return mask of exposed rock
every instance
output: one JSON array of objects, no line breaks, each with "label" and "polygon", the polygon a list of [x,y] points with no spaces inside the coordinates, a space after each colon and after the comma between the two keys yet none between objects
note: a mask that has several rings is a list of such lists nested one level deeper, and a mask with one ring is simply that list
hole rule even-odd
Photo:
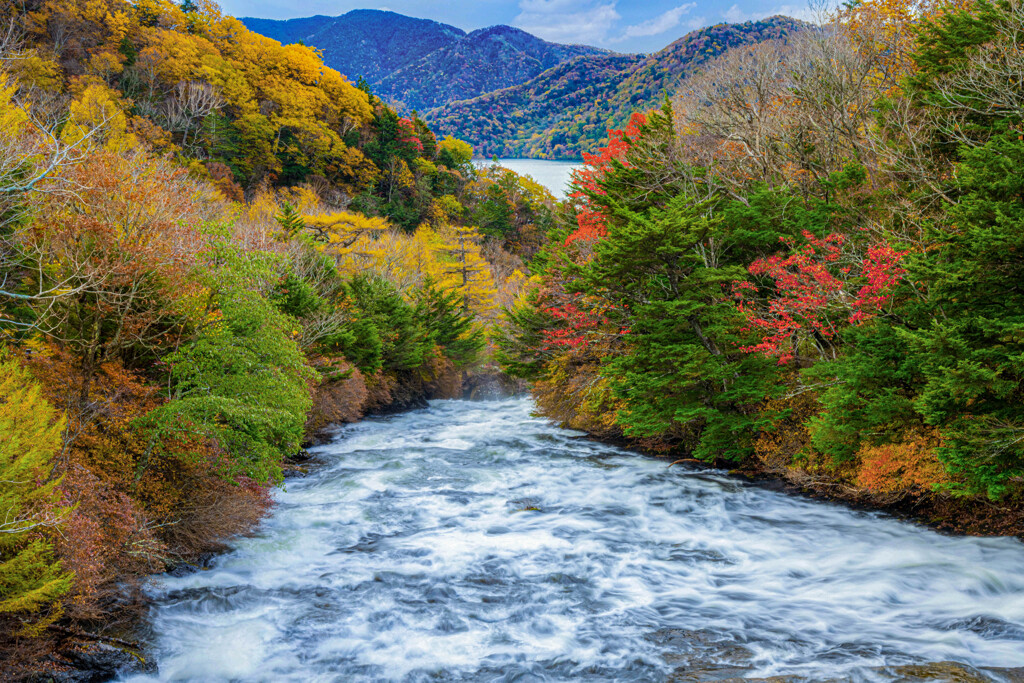
[{"label": "exposed rock", "polygon": [[188,562],[182,562],[168,571],[167,574],[176,578],[181,578],[201,571],[201,568]]},{"label": "exposed rock", "polygon": [[885,668],[883,672],[894,677],[896,683],[922,683],[926,682],[957,683],[991,683],[998,680],[1013,683],[1024,681],[1024,669],[991,669],[988,673],[963,664],[948,661],[918,665],[911,665]]},{"label": "exposed rock", "polygon": [[498,372],[473,375],[467,377],[463,385],[463,398],[471,400],[497,400],[522,393],[527,389],[525,383]]},{"label": "exposed rock", "polygon": [[106,683],[126,674],[155,672],[155,666],[133,652],[104,643],[94,643],[85,647],[66,650],[62,654],[61,668],[36,674],[27,680],[33,683]]}]

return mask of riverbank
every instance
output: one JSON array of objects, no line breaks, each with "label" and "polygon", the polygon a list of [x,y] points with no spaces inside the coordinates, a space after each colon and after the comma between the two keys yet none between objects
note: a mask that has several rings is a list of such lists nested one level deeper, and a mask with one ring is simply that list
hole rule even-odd
[{"label": "riverbank", "polygon": [[[626,449],[663,462],[667,469],[701,470],[711,475],[751,482],[764,489],[796,497],[837,502],[853,510],[881,511],[952,535],[1024,537],[1024,508],[997,505],[985,501],[957,499],[921,490],[903,492],[898,495],[881,496],[839,480],[794,469],[770,468],[765,462],[753,460],[738,468],[729,468],[727,462],[707,463],[658,452],[621,436],[590,434],[587,439],[597,444]],[[453,373],[427,382],[391,379],[368,388],[364,379],[354,372],[344,378],[320,385],[314,395],[314,409],[307,424],[307,448],[284,464],[285,480],[297,481],[315,475],[325,463],[317,452],[336,437],[338,429],[378,417],[427,408],[429,400],[494,398],[524,390],[524,386],[489,368],[479,373]],[[44,662],[46,672],[27,671],[18,679],[38,683],[78,683],[82,681],[104,681],[132,671],[140,676],[152,671],[153,663],[146,659],[141,641],[150,637],[145,633],[149,601],[136,587],[130,601],[126,601],[109,625],[97,625],[96,632],[54,626],[46,647],[40,641],[32,644],[39,662]],[[206,570],[229,547],[226,543],[248,537],[275,508],[269,497],[260,517],[253,519],[248,529],[218,540],[216,544],[168,569],[166,576],[182,578]]]},{"label": "riverbank", "polygon": [[818,499],[840,502],[855,509],[883,511],[904,519],[924,524],[938,531],[970,536],[1008,536],[1024,540],[1024,503],[1017,501],[1002,501],[997,503],[978,497],[956,497],[948,494],[916,488],[891,494],[880,494],[864,488],[852,485],[838,478],[811,474],[798,469],[780,472],[753,464],[734,470],[736,474],[755,481],[780,483],[787,491]]},{"label": "riverbank", "polygon": [[[97,683],[132,673],[141,674],[153,671],[154,664],[145,657],[146,622],[150,600],[143,590],[146,576],[124,583],[119,599],[107,606],[107,617],[90,624],[51,624],[42,637],[13,639],[0,644],[0,653],[8,653],[0,667],[0,680],[23,681],[27,683]],[[338,427],[377,417],[425,408],[432,399],[491,399],[523,391],[525,386],[487,365],[467,372],[448,365],[439,365],[431,375],[391,375],[380,373],[368,380],[357,370],[348,367],[334,368],[335,379],[321,383],[313,391],[313,406],[306,425],[306,439],[303,450],[281,464],[285,481],[310,474],[319,463],[308,451],[330,441]],[[270,485],[262,488],[261,505],[248,509],[223,534],[209,533],[185,551],[176,553],[176,560],[150,576],[182,577],[209,569],[214,560],[228,550],[231,542],[252,534],[275,509],[272,492],[278,485]]]},{"label": "riverbank", "polygon": [[664,449],[652,449],[637,441],[618,435],[587,432],[588,439],[640,453],[648,457],[663,461],[669,466],[680,464],[726,474],[732,477],[791,495],[842,504],[856,510],[881,512],[949,534],[982,537],[1014,537],[1024,541],[1024,501],[1006,500],[997,503],[977,497],[958,497],[917,487],[883,494],[855,485],[838,477],[820,473],[814,474],[795,467],[788,468],[771,465],[760,460],[752,460],[739,465],[721,460],[710,463],[686,457],[682,453],[666,454]]}]

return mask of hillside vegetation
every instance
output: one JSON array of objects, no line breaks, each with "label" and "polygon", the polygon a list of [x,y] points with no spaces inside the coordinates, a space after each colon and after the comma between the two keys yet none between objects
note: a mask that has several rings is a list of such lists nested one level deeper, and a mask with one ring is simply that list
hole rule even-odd
[{"label": "hillside vegetation", "polygon": [[269,491],[300,451],[330,425],[357,420],[366,413],[418,405],[428,397],[460,397],[466,377],[489,371],[488,334],[529,279],[527,265],[556,219],[557,205],[547,190],[506,170],[472,168],[472,147],[451,137],[440,141],[419,118],[404,118],[324,64],[313,50],[261,37],[207,3],[179,5],[161,0],[49,1],[24,9],[20,3],[1,4],[14,25],[0,47],[0,679],[67,661],[64,654],[96,642],[124,642],[139,606],[139,578],[194,562],[259,520],[270,504]]},{"label": "hillside vegetation", "polygon": [[370,92],[405,110],[417,110],[441,134],[468,140],[480,156],[576,159],[607,142],[607,130],[623,128],[632,112],[657,108],[663,99],[677,92],[683,79],[700,65],[734,47],[785,38],[807,26],[802,22],[781,16],[740,24],[721,24],[694,31],[651,56],[617,54],[589,46],[551,44],[521,30],[506,26],[496,26],[466,34],[456,27],[374,10],[359,10],[337,17],[314,17],[284,21],[244,19],[248,28],[284,42],[299,42],[322,51],[326,64],[355,79],[364,78]]},{"label": "hillside vegetation", "polygon": [[807,26],[798,20],[777,16],[768,19],[740,24],[722,24],[694,31],[662,50],[647,57],[624,55],[600,55],[579,58],[547,71],[530,81],[466,101],[452,103],[429,111],[425,116],[442,134],[456,131],[484,156],[576,159],[607,142],[607,130],[624,128],[632,112],[657,108],[664,99],[676,93],[683,78],[705,62],[736,46],[754,44],[768,40],[781,39]]},{"label": "hillside vegetation", "polygon": [[[535,107],[566,127],[562,149],[600,137],[579,112],[633,113],[577,174],[571,200],[559,204],[537,183],[500,168],[475,169],[471,145],[400,112],[324,64],[314,49],[259,36],[209,3],[158,0],[0,0],[13,28],[0,36],[0,679],[15,679],[66,666],[99,641],[129,648],[145,604],[140,581],[154,572],[195,569],[229,537],[252,529],[271,506],[271,487],[304,463],[304,447],[365,414],[419,406],[428,398],[459,398],[474,381],[510,382],[498,370],[530,382],[540,413],[570,427],[680,460],[694,460],[790,481],[816,493],[902,509],[973,532],[1024,535],[1024,105],[1024,4],[1019,0],[935,0],[910,7],[896,0],[869,0],[843,7],[821,31],[782,18],[695,33],[653,61],[618,55],[583,56],[549,69]],[[556,153],[537,127],[530,149]],[[645,67],[674,58],[675,77]],[[669,100],[661,90],[682,75]]]},{"label": "hillside vegetation", "polygon": [[649,116],[638,112],[587,165],[576,180],[575,218],[545,252],[543,282],[516,305],[501,345],[506,370],[531,379],[541,413],[575,429],[631,442],[655,452],[787,479],[816,493],[895,506],[972,531],[1024,534],[1024,183],[1024,134],[1019,84],[1024,78],[1024,6],[1018,0],[927,3],[912,10],[892,0],[868,0],[842,9],[826,29],[728,50],[686,81],[683,91]]}]

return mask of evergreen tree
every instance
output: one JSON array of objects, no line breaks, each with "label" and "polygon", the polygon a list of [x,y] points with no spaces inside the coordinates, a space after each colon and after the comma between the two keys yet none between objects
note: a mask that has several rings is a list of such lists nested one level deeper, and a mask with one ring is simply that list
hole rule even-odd
[{"label": "evergreen tree", "polygon": [[509,309],[504,310],[505,322],[495,333],[496,358],[506,373],[514,377],[533,381],[543,376],[546,364],[554,355],[553,351],[544,348],[544,331],[555,327],[555,322],[549,310],[543,305],[539,292],[535,289]]},{"label": "evergreen tree", "polygon": [[698,459],[742,459],[749,454],[752,437],[772,416],[757,412],[756,405],[772,393],[774,370],[769,360],[739,352],[741,323],[733,303],[722,294],[731,282],[744,276],[744,269],[737,265],[721,265],[708,257],[707,246],[723,240],[723,223],[707,217],[705,207],[680,194],[663,209],[653,209],[643,215],[621,207],[605,238],[596,244],[594,258],[578,269],[585,291],[610,303],[609,317],[628,329],[624,350],[605,361],[604,370],[615,394],[626,402],[618,420],[628,435],[642,437],[668,434],[683,439]]},{"label": "evergreen tree", "polygon": [[482,330],[474,326],[474,318],[465,314],[463,306],[463,299],[458,292],[444,291],[428,280],[416,295],[416,318],[423,322],[431,338],[458,367],[468,365],[475,362],[487,344]]},{"label": "evergreen tree", "polygon": [[[259,255],[241,253],[229,245],[216,246],[211,259],[217,264],[204,275],[215,308],[191,341],[166,356],[163,360],[170,368],[169,401],[138,422],[150,438],[149,452],[159,452],[168,434],[205,435],[234,456],[234,469],[229,475],[241,473],[262,481],[278,477],[280,460],[297,452],[303,439],[306,416],[311,406],[310,387],[317,378],[294,339],[298,335],[297,322],[257,291],[259,282],[269,279],[268,263]],[[139,465],[139,478],[148,464],[147,458]]]},{"label": "evergreen tree", "polygon": [[930,424],[938,425],[948,440],[939,454],[953,473],[966,478],[968,491],[981,491],[996,499],[1007,491],[1010,482],[1024,476],[1024,257],[1024,178],[1019,171],[1024,165],[1024,142],[1017,131],[1008,126],[981,147],[965,149],[957,173],[961,202],[949,210],[947,220],[932,231],[935,247],[911,266],[910,279],[926,283],[934,316],[930,325],[907,336],[917,354],[927,383],[915,404]]},{"label": "evergreen tree", "polygon": [[[355,307],[362,322],[359,337],[371,341],[375,335],[381,344],[379,367],[394,371],[407,371],[423,365],[433,346],[430,336],[413,308],[402,297],[392,284],[382,278],[371,275],[356,275],[345,287],[347,300]],[[345,350],[345,355],[351,360],[362,355],[358,345]],[[353,361],[362,368],[359,362]]]},{"label": "evergreen tree", "polygon": [[293,238],[302,233],[305,226],[305,220],[301,213],[291,204],[285,201],[275,219],[281,227],[283,240],[288,240]]}]

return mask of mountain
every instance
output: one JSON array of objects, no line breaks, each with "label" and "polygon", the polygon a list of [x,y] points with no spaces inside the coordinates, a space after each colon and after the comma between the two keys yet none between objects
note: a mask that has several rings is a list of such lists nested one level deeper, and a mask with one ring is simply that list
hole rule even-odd
[{"label": "mountain", "polygon": [[321,51],[326,65],[338,70],[354,82],[361,76],[373,85],[394,72],[441,48],[451,46],[466,37],[466,33],[457,27],[380,10],[355,10],[338,17],[317,16],[285,20],[242,18],[243,24],[250,30],[286,44],[300,42]]},{"label": "mountain", "polygon": [[426,118],[439,133],[454,135],[471,143],[478,154],[486,156],[553,158],[579,158],[583,152],[591,152],[607,139],[606,129],[622,127],[633,111],[643,111],[658,106],[664,96],[673,92],[683,78],[701,64],[733,47],[781,38],[807,27],[805,23],[788,17],[777,16],[739,24],[721,24],[692,32],[662,50],[647,57],[608,54],[581,57],[548,70],[528,82],[465,101],[455,102],[429,111]]},{"label": "mountain", "polygon": [[242,19],[247,28],[284,43],[299,42],[322,51],[325,63],[354,80],[364,77],[378,96],[387,101],[403,104],[410,109],[426,110],[461,100],[470,99],[491,91],[524,83],[554,66],[579,57],[606,55],[608,51],[581,45],[561,45],[547,42],[519,29],[507,26],[496,26],[468,33],[453,26],[379,10],[356,10],[337,17],[317,16],[290,20]]},{"label": "mountain", "polygon": [[249,29],[285,43],[299,42],[322,51],[325,63],[354,80],[363,76],[381,99],[423,112],[435,130],[469,141],[479,154],[517,157],[576,158],[604,143],[607,129],[622,127],[632,112],[651,109],[699,65],[733,47],[781,38],[808,25],[782,15],[740,24],[721,24],[692,32],[660,51],[649,56],[616,54],[590,46],[551,44],[517,28],[496,26],[467,33],[454,26],[380,10],[356,10],[337,17],[318,16],[289,20],[241,19]]},{"label": "mountain", "polygon": [[562,45],[547,42],[519,29],[507,26],[496,26],[472,32],[457,42],[440,48],[417,61],[394,72],[378,84],[375,93],[387,100],[400,101],[419,110],[431,109],[448,103],[472,98],[488,92],[527,82],[552,67],[579,57],[609,54],[605,50],[579,45]]}]

